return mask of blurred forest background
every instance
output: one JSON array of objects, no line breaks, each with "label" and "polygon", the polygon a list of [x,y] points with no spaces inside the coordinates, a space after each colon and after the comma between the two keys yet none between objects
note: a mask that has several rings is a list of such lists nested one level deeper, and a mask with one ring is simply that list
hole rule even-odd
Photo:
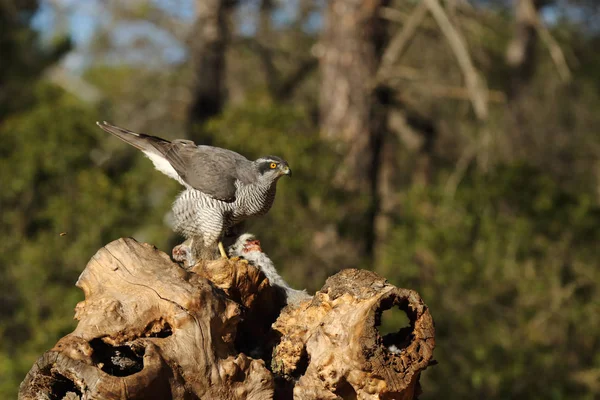
[{"label": "blurred forest background", "polygon": [[422,377],[423,399],[600,399],[600,4],[597,0],[223,0],[3,0],[0,7],[0,398],[14,398],[20,382],[37,357],[74,328],[73,308],[83,295],[73,284],[93,253],[108,242],[126,235],[154,244],[168,253],[177,241],[163,220],[180,186],[155,170],[139,152],[98,129],[93,122],[103,119],[134,130],[172,139],[182,137],[239,151],[249,157],[276,153],[288,159],[295,176],[279,185],[278,198],[270,214],[247,225],[294,287],[318,290],[328,275],[347,267],[370,268],[396,284],[420,292],[436,320],[438,365],[427,370]]}]

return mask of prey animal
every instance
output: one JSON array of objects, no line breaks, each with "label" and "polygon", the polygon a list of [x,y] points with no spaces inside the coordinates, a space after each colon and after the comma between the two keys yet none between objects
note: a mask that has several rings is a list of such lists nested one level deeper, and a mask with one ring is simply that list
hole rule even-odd
[{"label": "prey animal", "polygon": [[222,257],[227,257],[221,240],[226,231],[250,217],[264,215],[269,211],[275,199],[277,181],[284,175],[291,176],[292,172],[287,162],[282,158],[275,156],[265,156],[252,161],[233,151],[217,147],[196,144],[189,140],[178,139],[170,141],[157,137],[131,131],[103,122],[97,122],[99,127],[142,151],[153,163],[156,169],[183,185],[185,189],[173,203],[174,230],[193,242],[196,247],[199,243],[208,249],[218,247]]}]

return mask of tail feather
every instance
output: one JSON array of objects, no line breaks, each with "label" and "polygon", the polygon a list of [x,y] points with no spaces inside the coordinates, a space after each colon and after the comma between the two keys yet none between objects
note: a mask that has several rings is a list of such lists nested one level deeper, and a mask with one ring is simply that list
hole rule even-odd
[{"label": "tail feather", "polygon": [[148,152],[160,154],[160,145],[170,143],[163,139],[153,136],[138,133],[119,127],[112,125],[105,121],[96,123],[99,127],[105,131],[110,133],[122,140],[144,152]]},{"label": "tail feather", "polygon": [[164,151],[167,151],[170,146],[170,142],[161,138],[144,134],[138,133],[122,128],[115,126],[104,121],[102,122],[96,122],[98,126],[105,131],[110,133],[129,144],[142,151],[152,162],[157,170],[185,185],[185,183],[164,155]]}]

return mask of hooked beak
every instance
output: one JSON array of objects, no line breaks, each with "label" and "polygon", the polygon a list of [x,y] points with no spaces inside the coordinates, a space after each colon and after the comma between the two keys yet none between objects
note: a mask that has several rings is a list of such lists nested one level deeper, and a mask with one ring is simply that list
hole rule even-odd
[{"label": "hooked beak", "polygon": [[284,172],[282,173],[290,177],[292,176],[292,172],[290,168],[288,167],[290,166],[285,166],[282,171]]}]

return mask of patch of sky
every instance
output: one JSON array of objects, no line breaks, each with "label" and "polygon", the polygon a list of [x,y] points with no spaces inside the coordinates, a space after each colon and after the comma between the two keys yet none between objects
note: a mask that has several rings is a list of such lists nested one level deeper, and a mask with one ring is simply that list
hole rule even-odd
[{"label": "patch of sky", "polygon": [[273,24],[276,28],[283,28],[289,25],[295,21],[298,16],[299,12],[299,7],[300,5],[298,0],[291,0],[284,2],[274,11],[272,18]]},{"label": "patch of sky", "polygon": [[323,23],[323,14],[320,12],[312,12],[303,24],[302,28],[306,33],[311,34],[316,34],[322,29]]},{"label": "patch of sky", "polygon": [[92,39],[99,17],[99,11],[101,8],[97,1],[93,0],[78,2],[74,0],[59,0],[53,4],[49,1],[41,1],[38,9],[31,21],[32,28],[39,32],[43,43],[49,41],[58,35],[68,34],[76,47],[87,44]]},{"label": "patch of sky", "polygon": [[[53,5],[48,1],[41,1],[39,9],[32,19],[31,26],[39,32],[43,43],[52,40],[56,35],[65,34],[69,35],[74,44],[74,48],[63,60],[63,66],[72,72],[79,73],[85,69],[90,61],[89,52],[95,34],[102,26],[103,21],[111,21],[111,16],[105,7],[97,0],[78,1],[74,0],[57,0]],[[127,21],[110,28],[110,38],[116,49],[108,54],[106,60],[110,63],[118,63],[143,64],[149,67],[160,65],[182,63],[186,58],[187,54],[184,46],[169,33],[146,21]],[[156,7],[185,22],[193,21],[193,1],[153,0]]]},{"label": "patch of sky", "polygon": [[[257,30],[258,17],[260,10],[260,1],[254,0],[249,0],[239,4],[236,16],[237,25],[239,34],[247,37],[256,35]],[[299,17],[300,9],[301,5],[299,0],[286,0],[278,3],[271,16],[272,25],[276,29],[284,29],[296,22]],[[325,5],[318,5],[315,10],[309,14],[307,19],[303,22],[302,29],[308,33],[316,33],[322,28],[322,8]]]},{"label": "patch of sky", "polygon": [[194,4],[194,0],[152,0],[152,4],[164,12],[173,17],[179,19],[184,22],[189,23],[193,22],[195,14]]},{"label": "patch of sky", "polygon": [[257,30],[257,18],[259,11],[260,5],[258,1],[247,1],[241,3],[238,7],[236,16],[238,33],[243,36],[249,37],[255,35]]},{"label": "patch of sky", "polygon": [[47,2],[42,2],[39,7],[37,11],[33,17],[31,21],[31,25],[33,29],[37,31],[41,36],[42,40],[47,40],[54,31],[55,21],[56,14],[55,16],[54,8],[50,6]]},{"label": "patch of sky", "polygon": [[125,49],[124,53],[118,51],[109,58],[114,62],[125,63],[143,63],[151,66],[156,65],[179,63],[185,60],[186,56],[186,51],[182,44],[170,34],[162,29],[158,29],[154,24],[144,21],[129,22],[117,24],[111,32],[111,40],[117,48]]}]

